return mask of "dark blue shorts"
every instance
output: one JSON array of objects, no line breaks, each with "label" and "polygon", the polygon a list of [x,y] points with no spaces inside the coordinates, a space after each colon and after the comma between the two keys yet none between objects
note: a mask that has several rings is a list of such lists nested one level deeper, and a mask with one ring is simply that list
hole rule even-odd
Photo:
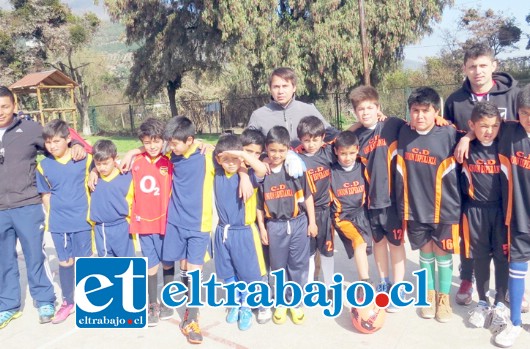
[{"label": "dark blue shorts", "polygon": [[110,225],[104,223],[95,225],[95,239],[97,252],[99,257],[135,257],[134,247],[132,237],[129,233],[129,223],[124,220],[122,222]]},{"label": "dark blue shorts", "polygon": [[162,249],[162,256],[164,261],[179,261],[185,259],[191,264],[202,265],[211,257],[211,244],[210,233],[190,230],[168,223]]},{"label": "dark blue shorts", "polygon": [[92,241],[91,230],[72,233],[64,233],[51,232],[52,238],[59,261],[64,262],[68,261],[70,258],[81,257],[90,257],[92,254]]}]

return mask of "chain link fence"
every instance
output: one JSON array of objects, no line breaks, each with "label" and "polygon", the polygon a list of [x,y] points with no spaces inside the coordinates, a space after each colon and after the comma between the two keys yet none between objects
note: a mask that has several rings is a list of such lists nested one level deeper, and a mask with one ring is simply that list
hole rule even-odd
[{"label": "chain link fence", "polygon": [[[253,111],[269,102],[271,96],[265,95],[229,99],[177,100],[178,115],[185,115],[193,121],[199,134],[217,134],[230,130],[242,129],[246,126]],[[119,104],[91,106],[89,110],[92,132],[96,134],[109,134],[134,135],[138,126],[147,118],[154,117],[166,120],[171,117],[171,113],[169,103],[138,104],[130,103],[119,103]],[[296,97],[302,101],[314,104],[324,117],[336,128],[343,129],[357,121],[350,103],[347,92],[338,92],[316,96],[315,100],[304,96]],[[406,87],[395,89],[379,89],[381,109],[386,115],[399,117],[408,120],[407,98],[415,87]],[[442,96],[441,106],[450,94],[462,85],[456,84],[432,86]],[[529,81],[519,81],[520,86],[525,85]]]}]

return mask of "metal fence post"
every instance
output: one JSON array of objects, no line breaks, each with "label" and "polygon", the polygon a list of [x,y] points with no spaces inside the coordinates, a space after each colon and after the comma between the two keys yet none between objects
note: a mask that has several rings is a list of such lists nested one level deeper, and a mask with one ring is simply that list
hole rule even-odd
[{"label": "metal fence post", "polygon": [[340,118],[340,101],[339,99],[340,97],[338,92],[336,92],[335,95],[336,108],[336,112],[337,128],[340,130],[342,130],[342,126]]},{"label": "metal fence post", "polygon": [[131,128],[131,134],[134,134],[135,130],[134,124],[134,120],[133,109],[131,104],[129,104],[129,112]]}]

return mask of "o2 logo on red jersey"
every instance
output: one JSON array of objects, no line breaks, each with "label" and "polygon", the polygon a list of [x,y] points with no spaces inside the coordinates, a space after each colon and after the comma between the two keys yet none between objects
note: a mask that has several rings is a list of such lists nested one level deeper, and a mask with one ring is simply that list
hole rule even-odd
[{"label": "o2 logo on red jersey", "polygon": [[75,268],[76,286],[75,292],[76,302],[76,324],[78,328],[144,328],[147,324],[147,258],[125,258],[113,257],[111,258],[76,258]]},{"label": "o2 logo on red jersey", "polygon": [[140,184],[140,190],[145,193],[148,194],[152,193],[155,197],[160,195],[160,189],[157,185],[156,179],[152,176],[145,176],[141,179]]}]

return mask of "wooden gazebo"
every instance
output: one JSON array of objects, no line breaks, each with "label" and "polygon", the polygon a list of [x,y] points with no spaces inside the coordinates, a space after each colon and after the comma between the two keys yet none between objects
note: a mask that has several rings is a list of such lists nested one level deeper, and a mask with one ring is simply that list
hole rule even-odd
[{"label": "wooden gazebo", "polygon": [[[18,81],[9,86],[15,97],[15,103],[18,104],[18,96],[23,95],[36,94],[38,102],[38,110],[30,111],[24,111],[43,125],[50,119],[50,114],[54,119],[59,114],[65,114],[64,120],[68,121],[66,114],[70,114],[72,118],[71,123],[74,129],[77,129],[76,125],[77,119],[77,111],[74,98],[74,89],[79,85],[59,70],[52,70],[28,74]],[[70,107],[46,108],[43,107],[43,93],[53,89],[59,89],[68,90],[70,97]]]}]

